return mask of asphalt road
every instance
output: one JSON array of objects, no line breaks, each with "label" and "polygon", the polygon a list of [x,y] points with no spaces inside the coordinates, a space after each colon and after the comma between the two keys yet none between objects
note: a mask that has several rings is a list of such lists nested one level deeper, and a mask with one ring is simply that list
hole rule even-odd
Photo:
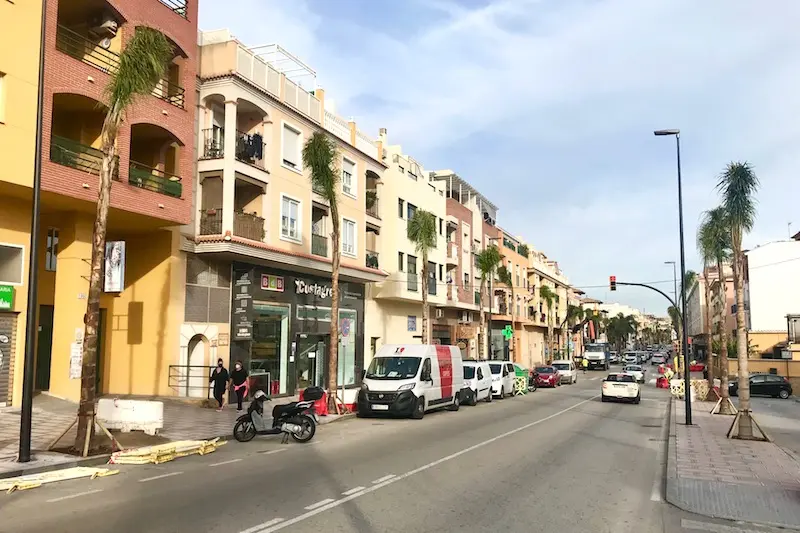
[{"label": "asphalt road", "polygon": [[641,405],[600,403],[599,394],[603,372],[590,372],[576,384],[450,412],[429,413],[423,420],[348,420],[321,427],[312,445],[282,444],[275,438],[259,438],[248,444],[230,443],[209,456],[185,458],[161,465],[123,466],[115,477],[59,483],[9,495],[0,494],[0,532],[149,532],[270,533],[275,531],[401,533],[438,531],[489,532],[649,533],[713,531],[723,533],[767,531],[688,515],[663,502],[663,450],[667,392],[646,385]]},{"label": "asphalt road", "polygon": [[[798,397],[794,396],[786,400],[761,397],[751,397],[751,405],[756,420],[775,443],[792,452],[800,458],[800,401],[795,401]],[[732,400],[734,404],[738,406],[738,400],[735,396]]]}]

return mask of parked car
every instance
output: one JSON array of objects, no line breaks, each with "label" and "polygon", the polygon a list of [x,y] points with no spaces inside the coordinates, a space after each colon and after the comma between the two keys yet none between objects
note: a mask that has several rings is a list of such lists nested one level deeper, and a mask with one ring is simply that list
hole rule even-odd
[{"label": "parked car", "polygon": [[492,402],[492,371],[487,361],[463,360],[464,385],[462,402],[474,406],[479,401]]},{"label": "parked car", "polygon": [[638,365],[627,365],[623,367],[622,372],[630,374],[634,376],[637,382],[644,383],[646,370],[642,366],[637,364]]},{"label": "parked car", "polygon": [[613,350],[610,354],[609,359],[609,363],[614,364],[618,364],[620,361],[620,356],[618,352],[614,351]]},{"label": "parked car", "polygon": [[553,366],[540,366],[535,368],[537,387],[556,387],[561,385],[561,377],[558,369]]},{"label": "parked car", "polygon": [[651,361],[651,365],[664,364],[666,364],[667,360],[667,357],[665,353],[654,353],[652,356]]},{"label": "parked car", "polygon": [[[771,374],[752,374],[749,378],[751,395],[777,397],[783,399],[788,399],[793,393],[792,387],[787,377]],[[729,382],[729,392],[731,396],[738,396],[738,378],[732,377]]]},{"label": "parked car", "polygon": [[509,395],[513,394],[516,373],[513,364],[509,362],[497,361],[491,361],[489,364],[492,375],[492,394],[502,399]]},{"label": "parked car", "polygon": [[571,384],[577,383],[578,375],[576,366],[572,361],[566,360],[556,360],[551,363],[551,365],[558,370],[560,377],[560,382]]},{"label": "parked car", "polygon": [[602,384],[601,397],[601,402],[606,402],[612,400],[627,400],[639,405],[641,398],[641,391],[634,375],[624,373],[610,373],[604,380]]},{"label": "parked car", "polygon": [[641,364],[642,360],[641,356],[638,352],[630,351],[624,353],[623,359],[623,363],[628,364]]}]

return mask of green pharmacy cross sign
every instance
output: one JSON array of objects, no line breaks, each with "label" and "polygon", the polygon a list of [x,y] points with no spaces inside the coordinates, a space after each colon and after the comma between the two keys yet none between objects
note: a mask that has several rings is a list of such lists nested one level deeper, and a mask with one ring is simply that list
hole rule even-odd
[{"label": "green pharmacy cross sign", "polygon": [[502,333],[506,340],[510,340],[513,336],[513,330],[511,326],[510,325],[506,325],[504,329],[503,328]]},{"label": "green pharmacy cross sign", "polygon": [[0,311],[5,310],[12,310],[14,305],[14,287],[6,285],[0,285]]}]

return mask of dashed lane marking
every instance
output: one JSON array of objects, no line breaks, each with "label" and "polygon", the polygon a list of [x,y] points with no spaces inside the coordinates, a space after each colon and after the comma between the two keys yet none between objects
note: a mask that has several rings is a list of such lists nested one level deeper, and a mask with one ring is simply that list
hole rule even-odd
[{"label": "dashed lane marking", "polygon": [[373,481],[372,480],[372,484],[379,484],[389,480],[397,476],[393,475],[395,474],[391,474],[384,476]]},{"label": "dashed lane marking", "polygon": [[344,492],[342,494],[346,496],[349,496],[365,489],[365,487],[361,486],[359,486]]},{"label": "dashed lane marking", "polygon": [[179,475],[183,474],[182,470],[177,472],[173,472],[160,475],[141,479],[140,478],[139,482],[147,482],[165,478]]},{"label": "dashed lane marking", "polygon": [[310,505],[305,507],[306,510],[310,511],[315,509],[326,505],[335,501],[335,500],[331,498],[327,498],[329,499],[322,500]]},{"label": "dashed lane marking", "polygon": [[98,493],[103,491],[103,489],[94,489],[96,490],[91,490],[83,492],[57,498],[47,500],[47,503],[53,503],[66,500],[88,495]]},{"label": "dashed lane marking", "polygon": [[240,533],[256,533],[264,529],[269,527],[274,526],[285,520],[282,518],[276,518],[269,521],[259,525],[253,527],[243,531]]},{"label": "dashed lane marking", "polygon": [[267,455],[269,455],[287,451],[287,448],[281,448],[277,449],[269,450],[258,452]]},{"label": "dashed lane marking", "polygon": [[234,463],[239,462],[243,459],[240,458],[236,458],[238,459],[233,459],[216,463],[213,463],[209,465],[209,467],[213,467],[225,465]]}]

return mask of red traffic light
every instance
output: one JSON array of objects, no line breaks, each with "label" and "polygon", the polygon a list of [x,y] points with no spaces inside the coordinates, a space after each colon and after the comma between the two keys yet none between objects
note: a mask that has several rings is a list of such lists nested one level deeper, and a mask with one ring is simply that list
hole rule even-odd
[{"label": "red traffic light", "polygon": [[611,292],[612,291],[616,291],[616,276],[613,276],[613,275],[609,277],[609,282]]}]

